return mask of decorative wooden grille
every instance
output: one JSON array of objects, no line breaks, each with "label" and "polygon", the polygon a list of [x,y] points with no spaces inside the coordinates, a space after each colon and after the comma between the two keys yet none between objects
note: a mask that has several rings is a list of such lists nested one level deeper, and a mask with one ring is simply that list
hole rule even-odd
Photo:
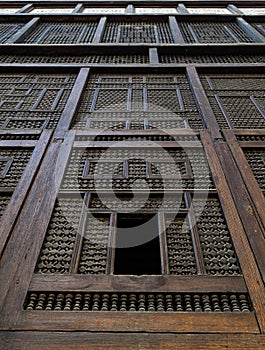
[{"label": "decorative wooden grille", "polygon": [[65,63],[65,64],[69,63],[75,64],[73,63],[85,64],[89,63],[94,64],[108,64],[112,63],[116,64],[145,63],[149,63],[149,55],[136,54],[134,55],[94,55],[72,56],[65,56],[67,55],[59,56],[52,56],[54,55],[46,56],[44,55],[40,56],[11,56],[13,55],[7,56],[0,56],[0,62],[5,63],[55,63],[53,64],[60,63]]},{"label": "decorative wooden grille", "polygon": [[252,150],[248,150],[246,149],[244,153],[249,164],[262,191],[265,192],[265,150],[263,149],[257,150],[259,149]]},{"label": "decorative wooden grille", "polygon": [[23,27],[23,23],[13,22],[9,22],[7,23],[0,23],[0,42],[1,44],[4,43],[10,38]]},{"label": "decorative wooden grille", "polygon": [[106,27],[102,41],[106,43],[169,43],[173,43],[172,34],[171,36],[169,25],[165,22],[152,22],[148,23],[142,22],[108,22]]},{"label": "decorative wooden grille", "polygon": [[187,43],[225,43],[248,42],[253,42],[245,33],[236,23],[230,22],[194,22],[179,22],[180,29],[184,38]]},{"label": "decorative wooden grille", "polygon": [[195,104],[186,76],[182,74],[176,75],[92,75],[83,95],[80,107],[77,112],[73,126],[75,128],[101,128],[117,130],[122,129],[150,129],[163,128],[167,129],[176,128],[184,128],[189,126],[193,128],[202,128],[202,123]]},{"label": "decorative wooden grille", "polygon": [[160,54],[160,62],[163,63],[180,63],[184,64],[191,63],[197,64],[195,63],[219,63],[223,64],[236,63],[240,64],[241,63],[265,63],[265,56],[261,55],[237,55],[239,56],[233,55],[196,55],[192,56],[184,55],[166,55],[162,54],[161,56]]},{"label": "decorative wooden grille", "polygon": [[254,75],[230,75],[226,74],[222,75],[212,74],[206,76],[202,74],[201,79],[202,83],[214,112],[220,128],[251,129],[258,129],[265,126],[264,95],[264,77],[262,74]]},{"label": "decorative wooden grille", "polygon": [[43,310],[66,311],[125,311],[140,312],[147,311],[152,312],[156,311],[169,312],[251,312],[251,306],[247,294],[204,294],[200,293],[196,294],[157,293],[67,293],[30,293],[25,304],[25,310]]},{"label": "decorative wooden grille", "polygon": [[42,23],[25,39],[24,43],[47,44],[70,44],[87,43],[91,42],[94,36],[97,26],[97,22],[83,22],[78,22],[68,23],[58,22],[60,23],[52,22],[46,22]]},{"label": "decorative wooden grille", "polygon": [[0,74],[0,86],[1,90],[0,103],[0,121],[1,129],[39,129],[55,127],[56,126],[71,91],[74,81],[75,75],[55,74],[20,74]]}]

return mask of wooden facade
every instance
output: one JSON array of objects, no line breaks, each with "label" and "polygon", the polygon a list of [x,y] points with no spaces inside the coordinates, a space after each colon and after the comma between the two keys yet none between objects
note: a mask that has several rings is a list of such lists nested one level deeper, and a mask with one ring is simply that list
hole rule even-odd
[{"label": "wooden facade", "polygon": [[265,142],[265,1],[167,1],[114,0],[54,1],[42,0],[22,1],[10,0],[0,2],[0,316],[0,349],[106,349],[265,349]]}]

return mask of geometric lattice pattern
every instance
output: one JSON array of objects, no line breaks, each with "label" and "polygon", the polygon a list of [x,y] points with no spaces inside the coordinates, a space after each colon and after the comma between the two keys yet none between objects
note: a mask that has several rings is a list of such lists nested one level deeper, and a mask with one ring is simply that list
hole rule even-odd
[{"label": "geometric lattice pattern", "polygon": [[253,150],[245,150],[244,152],[248,162],[260,187],[263,192],[265,191],[265,151],[264,149],[260,150],[257,149]]},{"label": "geometric lattice pattern", "polygon": [[220,128],[225,128],[238,129],[242,128],[249,129],[259,129],[265,127],[265,105],[264,88],[265,76],[262,74],[255,74],[246,76],[237,74],[231,75],[226,74],[220,75],[212,75],[202,75],[201,80],[212,108],[214,112]]},{"label": "geometric lattice pattern", "polygon": [[125,129],[130,129],[135,130],[139,129],[172,128],[184,128],[188,126],[195,128],[202,128],[202,123],[199,115],[185,74],[171,75],[105,75],[92,75],[83,95],[80,106],[77,112],[74,124],[74,128],[97,127],[116,130]]},{"label": "geometric lattice pattern", "polygon": [[[150,189],[162,190],[166,188],[175,189],[191,189],[195,188],[205,189],[212,188],[212,182],[207,163],[204,154],[201,150],[190,150],[188,157],[191,164],[190,176],[188,175],[183,161],[187,156],[183,150],[167,150],[166,153],[160,149],[156,150],[144,149],[120,149],[110,148],[106,154],[104,149],[94,150],[86,150],[74,148],[71,155],[67,170],[66,170],[63,188],[68,190],[91,190],[95,188],[104,190],[119,189],[127,190],[132,188],[144,190],[146,186]],[[91,170],[90,176],[84,176],[84,170],[87,165],[87,161],[91,161],[95,165]],[[113,160],[118,165],[114,168],[118,170],[119,164],[124,167],[123,172],[118,176],[115,175],[115,170],[111,171],[111,166],[113,166]],[[166,161],[160,162],[165,156],[169,157]],[[109,166],[105,165],[109,161]],[[141,179],[143,181],[135,181]]]},{"label": "geometric lattice pattern", "polygon": [[153,312],[226,312],[250,312],[252,308],[247,294],[232,293],[214,294],[206,294],[199,293],[195,294],[157,293],[110,293],[106,292],[100,293],[75,293],[73,292],[65,293],[30,292],[24,306],[25,310],[43,310],[66,311],[121,311],[142,312],[146,311]]},{"label": "geometric lattice pattern", "polygon": [[55,127],[59,119],[71,91],[75,79],[75,75],[56,74],[20,74],[0,74],[0,87],[1,91],[0,102],[0,128],[5,129],[14,129],[21,128],[38,129]]},{"label": "geometric lattice pattern", "polygon": [[11,190],[16,187],[17,184],[29,160],[32,153],[32,149],[28,149],[0,148],[0,187],[7,188]]},{"label": "geometric lattice pattern", "polygon": [[66,23],[46,22],[40,24],[25,40],[26,43],[45,44],[70,44],[87,43],[91,42],[95,33],[97,26],[97,22],[82,22]]},{"label": "geometric lattice pattern", "polygon": [[182,34],[185,39],[186,43],[224,43],[247,42],[253,42],[238,25],[232,22],[195,22],[179,22],[180,27]]},{"label": "geometric lattice pattern", "polygon": [[4,23],[0,23],[0,43],[4,43],[10,38],[20,29],[23,27],[24,23],[22,23],[10,22],[6,23],[2,22]]},{"label": "geometric lattice pattern", "polygon": [[146,22],[135,22],[131,23],[125,22],[111,22],[107,23],[102,42],[109,43],[169,43],[173,43],[173,41],[168,23],[164,22],[144,23]]}]

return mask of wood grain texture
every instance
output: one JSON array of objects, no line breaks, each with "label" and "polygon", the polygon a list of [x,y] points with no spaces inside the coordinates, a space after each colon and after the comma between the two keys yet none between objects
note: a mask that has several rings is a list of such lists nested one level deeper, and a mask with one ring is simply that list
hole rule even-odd
[{"label": "wood grain texture", "polygon": [[44,160],[33,184],[31,193],[27,198],[24,206],[14,228],[11,238],[2,257],[0,268],[0,314],[1,312],[0,324],[13,324],[20,309],[22,309],[25,298],[35,266],[36,261],[38,257],[57,195],[67,161],[74,137],[74,133],[70,133],[69,137],[64,143],[64,154],[60,153],[62,142],[53,141],[50,145]]},{"label": "wood grain texture", "polygon": [[[265,210],[264,212],[265,204],[265,199],[263,193],[262,193],[258,184],[250,167],[242,150],[242,148],[246,147],[261,148],[265,149],[264,142],[251,141],[245,142],[237,142],[235,135],[232,131],[226,130],[224,134],[233,157],[236,162],[249,193],[256,210],[262,223],[263,227],[265,227]],[[265,133],[263,130],[263,133],[256,133],[256,135],[264,135]]]},{"label": "wood grain texture", "polygon": [[238,334],[234,335],[222,334],[166,334],[160,333],[156,334],[140,333],[103,333],[75,332],[71,333],[67,332],[0,332],[0,345],[3,349],[24,350],[74,350],[78,349],[83,350],[92,350],[119,349],[124,350],[124,344],[126,344],[126,348],[132,350],[152,350],[156,349],[165,350],[207,350],[211,349],[220,350],[226,349],[235,350],[263,350],[265,347],[265,338],[261,335],[246,335]]},{"label": "wood grain texture", "polygon": [[[5,211],[0,220],[0,256],[2,256],[3,251],[11,233],[17,217],[19,213],[24,202],[26,196],[29,190],[45,152],[51,137],[52,131],[45,130],[40,137],[39,141],[31,141],[7,141],[6,144],[14,144],[11,146],[17,145],[14,147],[29,147],[34,145],[36,146],[19,182],[17,186]],[[1,140],[0,146],[5,146],[5,142]]]},{"label": "wood grain texture", "polygon": [[205,124],[210,131],[213,138],[221,138],[221,134],[220,133],[218,124],[215,117],[214,113],[208,100],[205,92],[204,91],[197,72],[195,68],[193,67],[187,67],[187,76],[198,108],[201,112],[203,120],[204,120]]},{"label": "wood grain texture", "polygon": [[59,138],[63,138],[65,134],[65,133],[70,127],[74,117],[80,101],[81,96],[85,88],[89,75],[89,70],[90,69],[85,68],[81,69],[78,75],[72,90],[66,104],[61,117],[57,126],[54,137]]},{"label": "wood grain texture", "polygon": [[234,335],[222,334],[166,334],[160,333],[156,334],[140,333],[128,333],[70,332],[35,332],[22,331],[18,332],[0,332],[0,345],[3,349],[10,350],[45,350],[49,349],[54,350],[94,350],[117,349],[124,350],[124,348],[131,350],[152,350],[156,349],[163,350],[210,350],[208,349],[222,350],[226,349],[233,350],[263,350],[265,347],[265,337],[262,335],[246,335],[238,334]]},{"label": "wood grain texture", "polygon": [[227,222],[230,232],[238,257],[245,280],[246,284],[248,288],[262,333],[265,333],[265,315],[264,313],[265,297],[263,281],[258,268],[243,227],[240,219],[228,185],[226,181],[226,177],[223,170],[219,159],[215,150],[214,144],[209,133],[205,131],[201,132],[202,140],[215,184],[219,195],[220,200]]},{"label": "wood grain texture", "polygon": [[61,275],[59,279],[57,275],[47,275],[35,274],[32,279],[29,290],[36,291],[69,291],[116,291],[133,292],[137,291],[164,292],[211,292],[247,292],[243,277],[202,276],[123,276],[103,275],[99,276],[79,275]]},{"label": "wood grain texture", "polygon": [[259,333],[259,329],[257,325],[256,319],[253,313],[196,313],[150,312],[79,312],[73,311],[69,312],[39,311],[24,311],[20,313],[16,329],[21,330],[31,329],[32,330],[63,330],[76,331],[80,330],[89,331],[142,332],[151,332],[196,333]]}]

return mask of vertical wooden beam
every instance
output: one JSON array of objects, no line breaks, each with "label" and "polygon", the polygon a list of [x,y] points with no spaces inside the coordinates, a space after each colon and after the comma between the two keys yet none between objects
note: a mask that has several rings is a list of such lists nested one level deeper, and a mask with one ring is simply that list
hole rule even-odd
[{"label": "vertical wooden beam", "polygon": [[78,269],[80,256],[82,248],[84,236],[85,235],[86,217],[87,217],[86,213],[87,201],[87,196],[90,194],[86,194],[82,205],[81,213],[75,241],[73,251],[70,267],[69,274],[74,274],[78,273]]},{"label": "vertical wooden beam", "polygon": [[159,59],[158,52],[157,48],[149,48],[149,62],[152,64],[159,64]]},{"label": "vertical wooden beam", "polygon": [[27,13],[31,10],[32,10],[34,6],[32,5],[34,4],[30,3],[26,5],[21,8],[17,13]]},{"label": "vertical wooden beam", "polygon": [[[246,284],[250,294],[260,328],[261,332],[265,334],[265,317],[264,310],[265,300],[264,285],[252,251],[249,244],[244,228],[240,219],[227,182],[226,180],[226,176],[223,169],[216,151],[216,149],[208,131],[201,131],[201,138],[209,164],[219,197],[227,222],[228,227],[231,235],[241,268],[245,279]],[[219,142],[217,140],[215,144]],[[237,175],[235,179],[237,181]]]},{"label": "vertical wooden beam", "polygon": [[6,243],[12,231],[16,219],[27,194],[27,192],[31,185],[39,167],[42,159],[44,155],[48,144],[52,135],[52,130],[44,130],[42,133],[40,138],[25,169],[21,178],[15,190],[12,195],[11,199],[0,221],[0,257],[2,254]]},{"label": "vertical wooden beam", "polygon": [[260,43],[264,43],[265,41],[265,37],[261,34],[253,27],[242,18],[237,18],[236,21],[240,28],[255,42]]},{"label": "vertical wooden beam", "polygon": [[169,275],[170,271],[169,270],[168,248],[167,247],[166,228],[165,221],[165,214],[161,212],[159,212],[158,215],[158,220],[159,236],[160,248],[161,266],[161,270],[163,275]]},{"label": "vertical wooden beam", "polygon": [[196,224],[197,220],[196,219],[191,197],[190,193],[186,192],[185,197],[186,205],[188,209],[188,221],[191,233],[192,243],[193,241],[193,247],[195,258],[197,270],[198,275],[205,275],[207,274],[204,262],[203,253],[201,248],[201,244],[199,235]]},{"label": "vertical wooden beam", "polygon": [[100,43],[101,40],[104,34],[105,27],[107,22],[107,17],[102,17],[100,20],[98,25],[93,39],[92,42],[94,44]]},{"label": "vertical wooden beam", "polygon": [[126,9],[125,12],[127,14],[133,14],[135,11],[134,6],[131,4],[129,4]]},{"label": "vertical wooden beam", "polygon": [[231,12],[235,14],[239,14],[241,15],[244,13],[238,9],[235,5],[230,5],[232,4],[228,5],[227,9],[231,11]]},{"label": "vertical wooden beam", "polygon": [[180,14],[189,14],[189,12],[184,4],[183,5],[182,3],[178,5],[177,9]]},{"label": "vertical wooden beam", "polygon": [[250,194],[252,201],[261,220],[263,227],[265,227],[265,214],[264,210],[265,206],[265,198],[261,191],[257,182],[254,176],[251,168],[247,161],[242,149],[240,147],[232,130],[225,130],[224,135],[229,147],[233,157],[238,165],[241,174],[247,188],[251,191]]},{"label": "vertical wooden beam", "polygon": [[174,43],[185,43],[185,41],[183,37],[179,26],[175,17],[173,16],[169,16],[169,24],[170,28]]},{"label": "vertical wooden beam", "polygon": [[36,17],[31,20],[25,25],[17,32],[6,42],[7,44],[22,43],[27,36],[35,29],[40,22],[40,18],[38,17]]},{"label": "vertical wooden beam", "polygon": [[74,85],[60,119],[59,122],[55,131],[55,138],[63,138],[66,131],[70,129],[71,123],[72,123],[76,112],[83,92],[86,86],[89,76],[89,68],[82,68],[79,73]]},{"label": "vertical wooden beam", "polygon": [[115,254],[116,242],[117,222],[117,213],[115,212],[111,214],[110,220],[110,224],[109,237],[107,251],[107,259],[106,274],[113,274],[114,272]]},{"label": "vertical wooden beam", "polygon": [[0,320],[0,326],[15,325],[18,314],[23,308],[24,301],[26,296],[35,267],[35,263],[39,255],[53,209],[72,147],[75,136],[75,132],[70,132],[66,140],[62,143],[55,140],[50,144],[35,180],[32,185],[32,189],[26,200],[20,215],[17,220],[10,240],[3,254],[0,267],[0,312],[2,316]]},{"label": "vertical wooden beam", "polygon": [[81,13],[83,9],[83,3],[80,3],[76,5],[72,13]]},{"label": "vertical wooden beam", "polygon": [[207,127],[211,133],[213,137],[214,138],[218,139],[222,138],[222,136],[219,130],[219,126],[216,119],[206,94],[203,88],[195,67],[187,67],[187,75],[193,94],[195,98],[196,104],[201,113],[203,119]]}]

